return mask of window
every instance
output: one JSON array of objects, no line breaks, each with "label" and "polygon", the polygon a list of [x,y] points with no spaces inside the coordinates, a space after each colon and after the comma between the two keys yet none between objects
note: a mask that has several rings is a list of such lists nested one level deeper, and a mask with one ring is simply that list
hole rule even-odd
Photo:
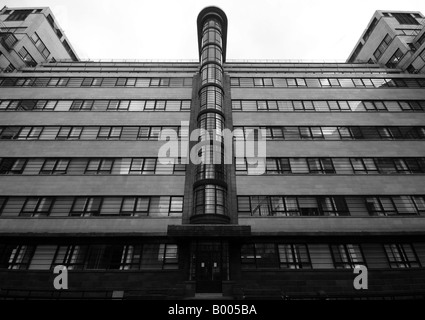
[{"label": "window", "polygon": [[[425,43],[425,33],[424,33],[418,38],[417,42],[420,46],[421,45]],[[421,56],[422,58],[425,51],[424,49],[421,54]]]},{"label": "window", "polygon": [[384,247],[391,268],[413,268],[420,267],[421,265],[416,254],[415,250],[411,244],[385,244]]},{"label": "window", "polygon": [[124,197],[122,201],[120,212],[120,215],[127,216],[148,216],[149,210],[150,201],[150,197]]},{"label": "window", "polygon": [[390,68],[396,68],[398,64],[401,60],[403,56],[403,54],[401,50],[399,49],[397,49],[390,59],[388,61],[386,64],[387,67]]},{"label": "window", "polygon": [[22,174],[24,170],[26,163],[26,159],[6,158],[1,159],[0,157],[0,174]]},{"label": "window", "polygon": [[340,269],[340,268],[347,269],[354,269],[356,265],[365,265],[365,263],[361,249],[360,245],[354,244],[340,244],[336,245],[332,245],[330,246],[335,268]]},{"label": "window", "polygon": [[83,128],[81,127],[61,127],[56,137],[57,140],[66,140],[71,139],[75,140],[79,139]]},{"label": "window", "polygon": [[85,174],[94,174],[98,175],[103,174],[111,174],[112,169],[114,161],[114,159],[90,159],[87,165],[85,172]]},{"label": "window", "polygon": [[170,198],[170,204],[169,215],[172,216],[181,216],[183,211],[183,197],[177,196],[173,196],[171,197]]},{"label": "window", "polygon": [[49,58],[50,52],[45,45],[36,32],[31,37],[31,38],[34,43],[36,47],[45,59]]},{"label": "window", "polygon": [[115,140],[120,139],[121,134],[122,130],[122,127],[101,127],[97,136],[98,139],[102,139]]},{"label": "window", "polygon": [[142,250],[142,256],[140,268],[143,269],[178,269],[178,249],[177,245],[173,244],[144,244]]},{"label": "window", "polygon": [[90,245],[87,254],[86,258],[85,269],[90,270],[97,270],[116,269],[120,268],[121,259],[123,251],[123,245]]},{"label": "window", "polygon": [[279,268],[278,252],[277,251],[276,244],[272,243],[257,243],[255,244],[247,244],[242,246],[241,251],[241,258],[242,268]]},{"label": "window", "polygon": [[39,174],[44,174],[61,175],[66,174],[70,161],[69,159],[48,159],[46,160],[45,160],[40,170]]},{"label": "window", "polygon": [[419,25],[419,22],[409,13],[392,13],[392,16],[395,17],[399,24],[406,25]]},{"label": "window", "polygon": [[108,245],[101,244],[91,245],[71,245],[59,246],[56,251],[53,265],[64,265],[70,270],[128,270],[151,269],[158,269],[162,270],[169,269],[178,269],[178,248],[176,244],[153,243],[148,243],[144,244]]},{"label": "window", "polygon": [[26,245],[6,245],[2,253],[0,247],[0,268],[15,269],[20,269],[24,270],[28,269],[30,263],[35,251],[36,246]]},{"label": "window", "polygon": [[8,199],[7,197],[0,197],[0,215],[1,215],[6,204]]},{"label": "window", "polygon": [[66,266],[70,270],[83,270],[85,267],[86,256],[87,256],[89,246],[85,245],[69,245],[67,246],[58,246],[55,255],[54,261],[51,267],[58,265],[62,265]]},{"label": "window", "polygon": [[329,174],[334,174],[335,172],[331,158],[307,158],[307,162],[309,167],[309,171],[310,173]]},{"label": "window", "polygon": [[344,197],[340,196],[325,196],[319,198],[320,206],[321,211],[323,215],[328,216],[349,216],[350,214]]},{"label": "window", "polygon": [[10,64],[2,71],[5,73],[10,73],[15,71],[16,69],[12,63],[8,63]]},{"label": "window", "polygon": [[157,158],[133,158],[131,162],[129,174],[154,174],[155,172],[156,162]]},{"label": "window", "polygon": [[366,207],[370,215],[385,216],[390,215],[396,215],[397,213],[393,202],[391,198],[392,197],[368,197],[365,199],[366,203]]},{"label": "window", "polygon": [[372,33],[378,22],[379,21],[375,18],[374,18],[369,26],[366,31],[363,37],[364,42],[366,42],[368,39],[371,33]]},{"label": "window", "polygon": [[28,198],[27,198],[21,210],[20,215],[20,216],[33,217],[44,216],[48,216],[50,213],[52,206],[54,202],[54,198],[52,197],[30,197]]},{"label": "window", "polygon": [[94,101],[92,100],[74,100],[70,108],[71,111],[91,111],[93,106]]},{"label": "window", "polygon": [[24,21],[32,12],[32,10],[14,10],[6,19],[5,21]]},{"label": "window", "polygon": [[308,269],[312,268],[308,250],[306,244],[278,244],[278,248],[280,267],[282,269]]},{"label": "window", "polygon": [[25,47],[22,47],[18,52],[19,55],[28,67],[35,67],[37,64],[35,60],[33,58],[29,53]]},{"label": "window", "polygon": [[[73,61],[78,61],[78,59],[75,54],[66,40],[63,40],[62,43],[65,49],[68,53]],[[60,39],[62,35],[57,33],[60,30],[56,29],[55,30],[57,34]]]},{"label": "window", "polygon": [[378,173],[378,170],[376,166],[373,158],[350,158],[350,162],[353,170],[355,174],[371,174]]},{"label": "window", "polygon": [[38,140],[43,130],[43,127],[23,127],[20,131],[18,137],[16,137],[20,140],[25,140],[23,139],[32,140]]},{"label": "window", "polygon": [[265,243],[256,243],[254,244],[244,244],[241,248],[241,263],[243,269],[301,269],[311,269],[311,263],[307,246],[303,244],[287,244]]},{"label": "window", "polygon": [[124,248],[120,266],[120,270],[136,270],[140,269],[141,258],[142,250],[142,245],[125,245]]},{"label": "window", "polygon": [[403,215],[418,215],[423,213],[423,197],[399,196],[380,196],[378,197],[366,197],[365,199],[366,207],[370,215],[386,216]]},{"label": "window", "polygon": [[205,214],[225,214],[226,206],[226,191],[223,187],[215,185],[203,185],[195,189],[194,201],[195,213],[200,215]]},{"label": "window", "polygon": [[[291,100],[282,101],[268,100],[232,100],[232,111],[279,111],[284,112],[293,111],[298,112],[303,111],[330,112],[363,112],[367,111],[382,112],[390,111],[395,112],[402,111],[424,111],[425,101],[383,101],[379,100],[363,101],[354,101],[340,100],[336,101],[332,100],[327,101]],[[354,83],[362,83],[362,79],[353,79]]]},{"label": "window", "polygon": [[388,33],[379,45],[375,52],[373,54],[376,60],[380,60],[379,59],[391,43],[392,39]]},{"label": "window", "polygon": [[87,216],[96,216],[100,214],[100,209],[102,202],[102,198],[100,197],[76,197],[73,203],[70,214],[72,216],[78,216],[82,217]]}]

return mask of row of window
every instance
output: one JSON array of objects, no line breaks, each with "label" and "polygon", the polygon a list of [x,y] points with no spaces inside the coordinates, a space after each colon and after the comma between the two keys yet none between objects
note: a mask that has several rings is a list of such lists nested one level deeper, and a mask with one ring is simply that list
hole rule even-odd
[{"label": "row of window", "polygon": [[[331,126],[314,126],[256,127],[246,126],[244,127],[234,127],[234,136],[236,139],[251,140],[257,140],[260,132],[265,131],[267,140],[421,140],[425,139],[425,127],[415,126],[382,126],[376,127],[362,126],[345,126],[341,127]],[[7,127],[0,127],[0,140],[153,140],[157,141],[162,130],[172,130],[177,133],[177,138],[181,138],[187,135],[186,130],[182,130],[181,127],[171,126],[155,126],[153,127],[145,126],[140,127],[132,126],[36,126],[32,127],[9,126]]]},{"label": "row of window", "polygon": [[398,48],[397,48],[393,55],[390,58],[385,65],[389,68],[396,68],[398,64],[402,59],[404,55],[402,51]]},{"label": "row of window", "polygon": [[[12,270],[49,270],[58,265],[66,266],[70,270],[156,270],[179,269],[178,245],[170,243],[132,243],[107,245],[103,244],[38,245],[20,244],[0,244],[0,268]],[[357,265],[364,265],[370,268],[418,268],[422,266],[414,246],[410,243],[349,243],[313,244],[278,242],[280,243],[250,243],[241,245],[241,266],[243,270],[262,269],[352,269]]]},{"label": "row of window", "polygon": [[192,87],[192,78],[172,78],[168,77],[162,78],[128,78],[96,77],[97,78],[86,77],[18,77],[20,78],[12,77],[0,78],[0,87],[7,87],[15,86],[22,87]]},{"label": "row of window", "polygon": [[267,140],[393,140],[425,139],[425,127],[413,126],[380,126],[376,127],[368,126],[293,126],[278,127],[276,126],[270,127],[252,127],[246,126],[244,127],[234,127],[235,134],[234,135],[236,139],[254,140],[258,139],[259,132],[265,131]]},{"label": "row of window", "polygon": [[49,57],[50,53],[50,52],[45,45],[36,32],[31,36],[31,38],[35,46],[38,50],[43,56],[46,60]]},{"label": "row of window", "polygon": [[177,133],[178,138],[180,138],[185,134],[185,130],[180,130],[182,127],[168,126],[157,126],[153,127],[145,126],[141,127],[137,126],[101,126],[103,127],[95,126],[39,126],[35,127],[0,127],[0,140],[55,140],[156,140],[159,138],[161,131],[166,129],[173,130]]},{"label": "row of window", "polygon": [[[412,244],[408,243],[399,243],[369,244],[353,244],[349,243],[321,245],[298,243],[294,244],[290,243],[254,243],[242,245],[241,252],[241,263],[243,269],[311,269],[322,268],[353,269],[357,265],[363,265],[370,267],[411,268],[417,268],[421,266],[418,256]],[[320,255],[317,254],[318,249],[322,251]],[[368,260],[364,257],[366,253]]]},{"label": "row of window", "polygon": [[173,163],[168,163],[157,158],[148,158],[143,158],[0,158],[0,175],[4,174],[45,175],[135,175],[184,175],[185,171],[185,160],[175,159]]},{"label": "row of window", "polygon": [[419,112],[425,111],[425,100],[415,101],[383,101],[375,100],[371,101],[349,100],[232,100],[232,111],[283,111],[281,112],[297,111],[338,112],[342,111],[351,112],[384,112],[388,111],[393,112],[398,112],[403,111],[410,112],[414,111]]},{"label": "row of window", "polygon": [[183,197],[179,196],[137,196],[115,197],[103,197],[95,196],[93,197],[0,197],[0,215],[5,216],[42,217],[52,216],[73,217],[104,216],[122,216],[141,217],[143,216],[156,217],[181,216],[183,208]]},{"label": "row of window", "polygon": [[115,270],[178,269],[178,248],[176,244],[160,243],[133,243],[129,244],[103,245],[105,244],[58,245],[0,244],[0,269],[41,270],[48,270],[53,268],[58,265],[66,266],[70,270]]},{"label": "row of window", "polygon": [[[347,158],[337,157],[333,158],[327,157],[316,158],[312,157],[306,158],[299,157],[295,158],[266,158],[266,174],[418,174],[425,173],[425,158],[391,158],[387,157],[377,158],[365,157],[361,158],[357,157]],[[248,169],[252,166],[257,166],[256,161],[241,157],[237,157],[235,160],[236,174],[248,174]]]},{"label": "row of window", "polygon": [[362,88],[402,87],[425,87],[425,79],[419,78],[403,78],[405,79],[397,78],[392,79],[372,78],[273,78],[269,77],[265,78],[253,78],[242,77],[238,78],[231,78],[231,87],[276,87],[280,88],[289,87],[306,87],[319,88],[323,87],[327,88],[331,87]]},{"label": "row of window", "polygon": [[279,217],[290,216],[363,216],[369,215],[374,216],[418,215],[425,215],[425,196],[238,196],[238,212],[239,216],[255,216],[268,217],[275,216]]},{"label": "row of window", "polygon": [[393,40],[389,34],[386,34],[386,35],[373,54],[376,60],[378,61],[379,59],[388,47],[392,41]]},{"label": "row of window", "polygon": [[189,111],[191,106],[191,100],[0,100],[0,111],[185,111]]},{"label": "row of window", "polygon": [[[284,112],[293,111],[307,111],[330,112],[346,111],[369,112],[397,112],[404,111],[409,112],[413,111],[417,112],[421,112],[425,111],[425,100],[411,101],[382,101],[320,100],[232,100],[232,111],[280,111]],[[191,100],[0,100],[0,111],[181,111],[190,110],[191,104]],[[222,94],[218,88],[214,87],[205,87],[201,93],[202,108],[213,108],[216,104],[221,111],[222,102]]]},{"label": "row of window", "polygon": [[[18,52],[18,54],[26,65],[30,67],[34,67],[38,64],[37,63],[35,60],[27,50],[25,47],[22,47]],[[0,83],[1,85],[1,81],[0,79]]]},{"label": "row of window", "polygon": [[[5,14],[8,14],[8,16],[5,21],[23,21],[34,11],[31,9],[29,10],[16,10],[10,11],[12,10],[7,10],[3,13]],[[39,12],[42,10],[37,10],[33,12],[35,13]]]}]

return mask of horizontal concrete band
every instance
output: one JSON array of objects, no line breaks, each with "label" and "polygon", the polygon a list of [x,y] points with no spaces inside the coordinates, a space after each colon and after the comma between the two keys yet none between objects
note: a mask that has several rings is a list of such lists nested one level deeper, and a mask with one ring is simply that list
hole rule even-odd
[{"label": "horizontal concrete band", "polygon": [[147,111],[135,112],[110,112],[112,111],[99,112],[95,111],[91,112],[81,111],[73,112],[69,111],[61,112],[38,112],[34,111],[30,112],[23,112],[18,111],[14,112],[0,112],[0,126],[156,126],[180,126],[182,121],[189,122],[190,112],[188,111],[171,112],[155,111],[151,112]]},{"label": "horizontal concrete band", "polygon": [[[0,156],[3,157],[158,157],[158,152],[165,142],[163,141],[111,141],[107,140],[101,141],[80,141],[36,141],[0,140]],[[179,148],[180,151],[180,143]]]},{"label": "horizontal concrete band", "polygon": [[382,99],[386,100],[417,99],[425,99],[425,92],[424,88],[339,88],[257,88],[236,88],[232,87],[232,99],[252,99],[256,100],[260,99],[265,100],[269,99],[270,100],[276,99],[283,100],[367,100]]},{"label": "horizontal concrete band", "polygon": [[274,218],[261,217],[257,218],[239,218],[239,224],[251,226],[252,236],[264,235],[277,236],[312,235],[316,236],[327,235],[418,235],[425,235],[425,217],[290,217]]},{"label": "horizontal concrete band", "polygon": [[3,236],[23,236],[40,235],[57,236],[72,235],[99,236],[106,235],[110,236],[117,235],[124,235],[129,236],[133,235],[146,236],[151,236],[166,235],[168,224],[177,225],[182,222],[180,218],[86,218],[82,219],[66,218],[38,218],[34,219],[8,218],[0,218],[0,234]]},{"label": "horizontal concrete band", "polygon": [[415,176],[404,175],[390,176],[379,175],[371,176],[364,175],[358,176],[344,176],[314,175],[310,176],[284,175],[278,176],[236,176],[237,195],[242,195],[425,195],[425,175]]},{"label": "horizontal concrete band", "polygon": [[[233,236],[232,229],[236,236],[248,235],[250,227],[253,236],[283,236],[306,235],[419,235],[425,235],[425,217],[408,218],[404,217],[366,217],[362,218],[356,217],[285,217],[283,218],[240,218],[238,226],[228,226],[214,227],[223,229],[222,235]],[[95,218],[0,218],[0,232],[1,236],[34,235],[44,235],[48,236],[59,235],[126,235],[159,235],[182,236],[181,231],[186,229],[178,226],[181,222],[180,218]],[[195,229],[203,230],[206,226],[191,226],[187,236],[201,236]],[[205,229],[210,230],[211,226]]]},{"label": "horizontal concrete band", "polygon": [[122,87],[102,88],[90,87],[86,88],[78,87],[79,88],[71,87],[64,88],[56,87],[1,87],[2,99],[121,99],[125,100],[134,99],[191,99],[192,89],[191,87],[166,87],[160,88],[154,87],[146,88]]},{"label": "horizontal concrete band", "polygon": [[82,196],[86,195],[111,196],[154,196],[167,195],[180,196],[184,195],[184,188],[185,176],[137,175],[129,176],[0,176],[0,194],[3,196],[28,196],[32,195],[37,196],[45,195],[54,196]]}]

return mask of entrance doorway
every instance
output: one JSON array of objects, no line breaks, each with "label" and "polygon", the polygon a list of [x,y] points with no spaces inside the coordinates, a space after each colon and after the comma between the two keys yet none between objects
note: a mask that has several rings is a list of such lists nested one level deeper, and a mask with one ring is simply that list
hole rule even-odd
[{"label": "entrance doorway", "polygon": [[228,279],[228,262],[227,243],[217,241],[219,242],[196,242],[192,244],[192,279],[196,281],[196,292],[201,293],[209,293],[222,292],[222,281]]}]

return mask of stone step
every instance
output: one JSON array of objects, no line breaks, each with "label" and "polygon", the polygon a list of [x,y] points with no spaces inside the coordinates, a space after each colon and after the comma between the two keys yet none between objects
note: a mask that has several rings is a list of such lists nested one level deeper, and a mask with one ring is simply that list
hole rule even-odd
[{"label": "stone step", "polygon": [[195,296],[193,297],[188,297],[184,299],[187,300],[233,300],[233,297],[227,296],[223,296],[223,294],[221,293],[195,293]]}]

